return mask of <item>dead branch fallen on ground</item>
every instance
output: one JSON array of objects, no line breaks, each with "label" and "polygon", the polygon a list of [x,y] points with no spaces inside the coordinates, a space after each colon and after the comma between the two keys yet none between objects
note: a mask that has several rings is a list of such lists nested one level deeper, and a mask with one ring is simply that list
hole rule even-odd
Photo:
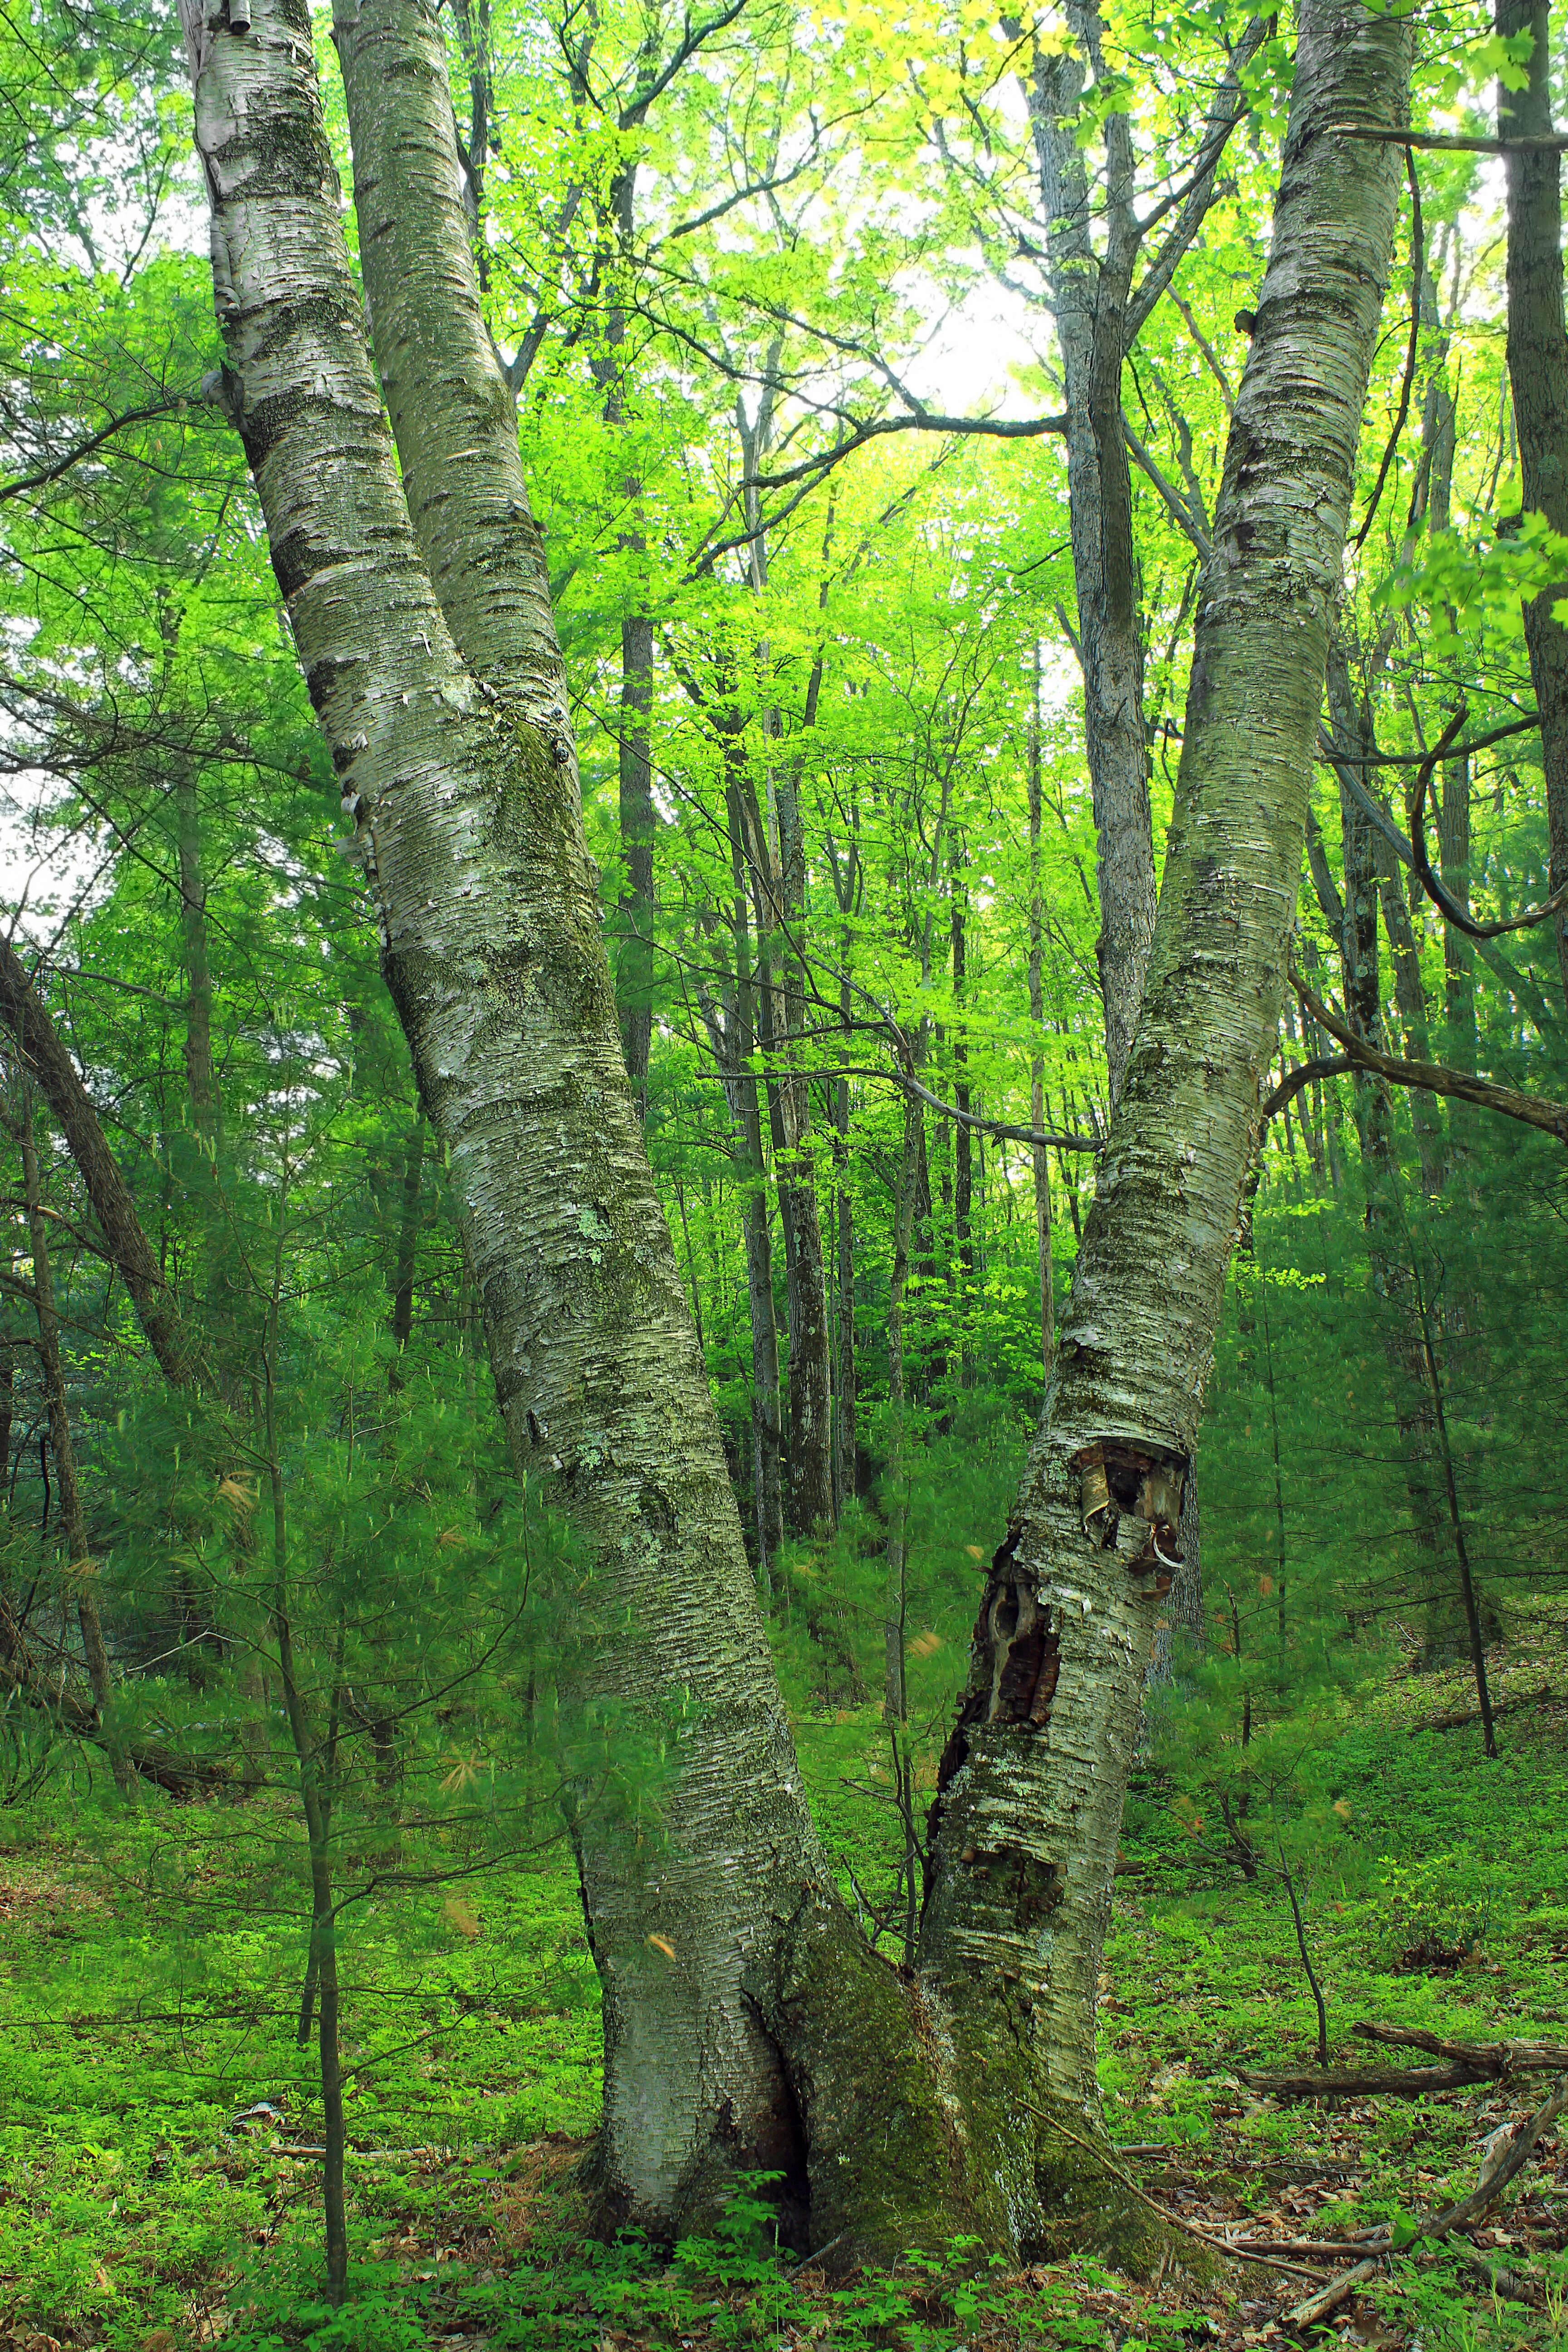
[{"label": "dead branch fallen on ground", "polygon": [[1428,2067],[1371,2066],[1361,2068],[1311,2068],[1263,2072],[1239,2071],[1241,2080],[1259,2095],[1289,2099],[1317,2097],[1351,2097],[1379,2095],[1414,2096],[1472,2086],[1488,2077],[1468,2064],[1452,2062]]},{"label": "dead branch fallen on ground", "polygon": [[[109,1740],[93,1706],[68,1689],[51,1688],[45,1683],[24,1649],[17,1647],[0,1658],[0,1691],[9,1691],[48,1720],[60,1734],[108,1753]],[[231,1766],[223,1761],[196,1761],[155,1746],[129,1744],[125,1755],[140,1777],[155,1784],[180,1801],[229,1784],[233,1777]]]},{"label": "dead branch fallen on ground", "polygon": [[1568,2045],[1517,2040],[1480,2043],[1445,2039],[1428,2031],[1363,2021],[1355,2022],[1352,2032],[1363,2039],[1393,2046],[1415,2048],[1447,2060],[1471,2065],[1480,2074],[1496,2077],[1507,2073],[1561,2072],[1568,2068]]},{"label": "dead branch fallen on ground", "polygon": [[1287,2324],[1298,2326],[1314,2325],[1352,2295],[1357,2286],[1370,2280],[1377,2273],[1382,2256],[1363,2260],[1315,2294],[1290,2309],[1284,2316]]},{"label": "dead branch fallen on ground", "polygon": [[1104,2147],[1077,2136],[1058,2116],[1051,2116],[1031,2105],[1028,2111],[1076,2146],[1097,2159],[1127,2191],[1163,2222],[1194,2239],[1209,2251],[1268,2267],[1309,2275],[1299,2263],[1251,2252],[1194,2224],[1153,2199],[1108,2158]]},{"label": "dead branch fallen on ground", "polygon": [[[1492,1704],[1491,1712],[1494,1721],[1507,1715],[1531,1710],[1558,1701],[1563,1695],[1549,1685],[1529,1693],[1506,1697]],[[1409,1737],[1423,1737],[1431,1732],[1471,1727],[1480,1720],[1477,1709],[1472,1706],[1467,1709],[1456,1709],[1436,1717],[1425,1718],[1412,1727]]]},{"label": "dead branch fallen on ground", "polygon": [[1467,2087],[1510,2074],[1551,2073],[1568,2068],[1568,2045],[1513,2040],[1485,2044],[1446,2041],[1430,2032],[1362,2021],[1352,2030],[1365,2040],[1427,2052],[1442,2063],[1426,2067],[1383,2065],[1241,2072],[1241,2080],[1261,2095],[1287,2098],[1374,2095],[1414,2096]]},{"label": "dead branch fallen on ground", "polygon": [[[1523,2168],[1541,2136],[1568,2106],[1568,2074],[1565,2070],[1542,2106],[1506,2135],[1497,2135],[1489,2147],[1475,2189],[1419,2225],[1398,2251],[1411,2251],[1423,2241],[1436,2244],[1471,2226]],[[1374,2274],[1382,2253],[1394,2251],[1390,2228],[1378,2257],[1363,2259],[1316,2294],[1282,2315],[1288,2324],[1298,2326],[1315,2324],[1354,2294],[1356,2287]],[[1490,2264],[1485,2253],[1455,2239],[1451,2250],[1470,2267],[1482,2266],[1499,2292],[1527,2296],[1534,2282]]]}]

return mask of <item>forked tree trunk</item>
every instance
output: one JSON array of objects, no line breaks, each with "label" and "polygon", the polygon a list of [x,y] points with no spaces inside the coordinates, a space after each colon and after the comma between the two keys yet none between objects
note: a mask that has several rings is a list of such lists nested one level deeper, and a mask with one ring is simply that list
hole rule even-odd
[{"label": "forked tree trunk", "polygon": [[[829,1885],[763,1634],[702,1368],[627,1085],[583,833],[559,662],[510,408],[478,304],[438,22],[409,0],[371,0],[337,25],[359,180],[360,248],[407,502],[382,413],[340,224],[302,0],[259,0],[251,37],[184,0],[232,415],[245,440],[308,682],[348,798],[383,933],[384,967],[468,1229],[503,1412],[520,1462],[551,1475],[596,1571],[600,1684],[668,1738],[675,1773],[665,1836],[637,1849],[596,1810],[576,1819],[588,1927],[605,1992],[605,2114],[595,2158],[604,2209],[659,2231],[704,2215],[738,2166],[778,2165],[810,2196],[809,2237],[886,2249],[947,2234],[971,2214],[999,2245],[1040,2243],[1051,2185],[1106,2187],[1101,2168],[1037,2118],[1051,2105],[1093,2118],[1094,1988],[1152,1599],[1135,1507],[1170,1546],[1280,1000],[1331,597],[1337,592],[1350,472],[1391,238],[1398,164],[1384,150],[1325,135],[1337,119],[1394,120],[1408,64],[1408,26],[1349,0],[1306,0],[1273,259],[1234,426],[1197,642],[1179,795],[1143,1015],[1065,1330],[1047,1425],[987,1594],[971,1690],[948,1761],[923,1938],[924,1999],[937,2031],[916,2032],[910,1994],[866,1950]],[[1118,1549],[1084,1533],[1084,1450],[1100,1444],[1121,1515]]]}]

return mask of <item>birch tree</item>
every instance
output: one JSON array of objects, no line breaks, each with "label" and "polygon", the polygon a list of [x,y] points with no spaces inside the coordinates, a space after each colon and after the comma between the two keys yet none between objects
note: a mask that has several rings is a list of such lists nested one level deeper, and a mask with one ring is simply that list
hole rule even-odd
[{"label": "birch tree", "polygon": [[347,95],[365,302],[349,266],[303,0],[182,0],[226,361],[214,390],[244,440],[298,648],[380,925],[384,968],[464,1221],[501,1407],[519,1466],[552,1479],[588,1559],[598,1685],[666,1741],[677,1764],[667,1832],[638,1846],[586,1807],[572,1819],[605,2020],[605,2110],[594,2163],[604,2213],[663,2233],[701,2219],[739,2166],[781,2170],[795,2237],[868,2252],[971,2228],[1017,2252],[1116,2212],[1095,2153],[1094,1992],[1142,1665],[1168,1562],[1282,994],[1310,756],[1365,385],[1387,271],[1399,167],[1385,146],[1337,138],[1330,125],[1398,121],[1411,54],[1408,24],[1352,0],[1305,0],[1274,234],[1201,599],[1177,804],[1138,1032],[1062,1331],[1047,1423],[984,1596],[969,1685],[946,1758],[914,1987],[874,1958],[835,1895],[803,1796],[682,1286],[624,1069],[541,550],[521,474],[512,405],[479,306],[438,17],[417,0],[365,0],[333,24]]}]

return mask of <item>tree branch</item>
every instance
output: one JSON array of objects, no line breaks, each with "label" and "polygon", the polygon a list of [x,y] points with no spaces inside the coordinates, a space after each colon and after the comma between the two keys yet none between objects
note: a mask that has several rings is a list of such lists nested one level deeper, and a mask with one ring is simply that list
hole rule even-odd
[{"label": "tree branch", "polygon": [[1355,1066],[1347,1055],[1317,1056],[1289,1071],[1279,1085],[1276,1087],[1260,1107],[1259,1125],[1267,1122],[1308,1085],[1323,1078],[1348,1073]]},{"label": "tree branch", "polygon": [[1407,418],[1418,350],[1420,327],[1420,294],[1424,266],[1424,229],[1419,191],[1413,158],[1407,151],[1405,160],[1412,206],[1411,259],[1411,306],[1407,351],[1397,415],[1384,448],[1374,487],[1361,527],[1350,544],[1354,551],[1363,545],[1375,520],[1385,484]]},{"label": "tree branch", "polygon": [[1426,893],[1439,906],[1448,920],[1464,934],[1478,940],[1490,940],[1551,920],[1568,901],[1568,884],[1564,884],[1549,900],[1517,916],[1479,924],[1450,899],[1431,866],[1425,838],[1425,805],[1431,777],[1439,761],[1445,756],[1468,714],[1462,701],[1449,726],[1419,768],[1411,814],[1413,867]]},{"label": "tree branch", "polygon": [[1462,152],[1505,155],[1510,152],[1561,152],[1568,151],[1568,134],[1543,134],[1508,139],[1479,135],[1422,133],[1398,129],[1383,129],[1363,125],[1341,124],[1330,126],[1325,135],[1437,152]]},{"label": "tree branch", "polygon": [[137,424],[156,420],[195,404],[196,395],[180,393],[142,408],[128,411],[115,417],[50,466],[13,481],[0,485],[0,504],[56,481],[123,429]]},{"label": "tree branch", "polygon": [[69,1054],[9,940],[0,942],[0,1018],[10,1030],[20,1059],[36,1080],[69,1147],[111,1255],[126,1284],[145,1335],[166,1377],[177,1387],[193,1379],[195,1355],[174,1300],[164,1284],[129,1191]]},{"label": "tree branch", "polygon": [[1539,1100],[1445,1066],[1393,1056],[1358,1038],[1323,1004],[1291,966],[1289,977],[1299,999],[1321,1027],[1344,1048],[1352,1065],[1370,1070],[1391,1083],[1451,1096],[1546,1132],[1568,1147],[1568,1105]]}]

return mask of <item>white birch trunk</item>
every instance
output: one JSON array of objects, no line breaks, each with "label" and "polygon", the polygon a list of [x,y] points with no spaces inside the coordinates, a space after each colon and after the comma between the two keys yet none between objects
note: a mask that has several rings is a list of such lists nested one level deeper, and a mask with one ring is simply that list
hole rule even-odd
[{"label": "white birch trunk", "polygon": [[1080,2197],[1081,2159],[1037,2120],[1053,2108],[1079,2133],[1099,2122],[1093,2011],[1121,1810],[1158,1595],[1175,1557],[1182,1501],[1257,1125],[1259,1083],[1274,1052],[1304,829],[1307,789],[1367,375],[1388,271],[1398,184],[1397,150],[1330,136],[1328,124],[1401,121],[1411,52],[1409,24],[1350,0],[1305,0],[1269,267],[1232,426],[1210,560],[1202,585],[1180,778],[1142,1009],[1061,1330],[1046,1423],[982,1602],[967,1697],[942,1765],[922,1939],[921,1984],[951,2068],[961,2128],[996,2181],[989,2224],[1026,2245],[1047,2236],[1052,2202]]},{"label": "white birch trunk", "polygon": [[503,1412],[519,1465],[551,1478],[595,1558],[597,1686],[635,1704],[680,1759],[668,1832],[641,1848],[592,1814],[576,1821],[587,1912],[605,2000],[606,2110],[599,2173],[609,2210],[660,2230],[709,2202],[735,2163],[795,2163],[781,2060],[742,1989],[747,1968],[769,1966],[805,1894],[825,1877],[756,1605],[706,1381],[626,1077],[539,542],[523,492],[511,407],[482,323],[467,240],[437,19],[409,4],[364,8],[337,26],[358,158],[362,252],[397,453],[384,420],[342,236],[302,0],[262,0],[248,37],[185,0],[200,152],[212,201],[215,285],[228,360],[222,394],[246,444],[306,678],[336,767],[382,929],[384,964],[464,1217]]}]

